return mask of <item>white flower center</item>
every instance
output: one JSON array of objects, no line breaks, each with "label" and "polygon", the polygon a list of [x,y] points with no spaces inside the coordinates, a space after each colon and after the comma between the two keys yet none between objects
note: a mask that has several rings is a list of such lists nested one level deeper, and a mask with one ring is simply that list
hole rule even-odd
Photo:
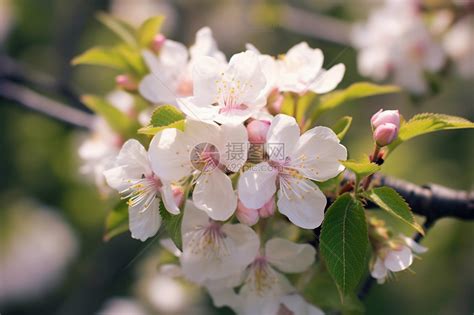
[{"label": "white flower center", "polygon": [[140,212],[145,212],[149,207],[152,203],[154,199],[158,197],[162,186],[160,179],[156,175],[152,173],[151,175],[142,174],[141,179],[133,180],[129,180],[128,183],[130,184],[127,188],[120,192],[124,199],[129,199],[127,202],[130,207],[133,207],[139,204],[143,204],[143,208]]},{"label": "white flower center", "polygon": [[222,231],[222,227],[218,222],[211,221],[208,225],[204,226],[200,226],[196,227],[194,234],[192,238],[189,243],[190,248],[192,253],[201,255],[203,257],[209,260],[220,260],[224,257],[230,255],[230,252],[226,245],[225,240],[228,236]]},{"label": "white flower center", "polygon": [[251,291],[255,292],[259,297],[267,296],[273,292],[275,287],[279,283],[278,277],[275,270],[270,266],[264,256],[258,256],[254,261],[250,267],[250,271],[248,276],[246,280],[246,283]]}]

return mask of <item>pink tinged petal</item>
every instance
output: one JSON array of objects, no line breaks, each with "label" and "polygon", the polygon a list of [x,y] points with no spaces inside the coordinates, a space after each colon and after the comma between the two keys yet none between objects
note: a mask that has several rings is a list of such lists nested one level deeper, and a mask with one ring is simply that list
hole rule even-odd
[{"label": "pink tinged petal", "polygon": [[233,172],[238,172],[245,163],[247,159],[248,145],[248,136],[246,128],[242,124],[233,126],[231,125],[224,125],[220,126],[221,140],[219,144],[220,159],[221,163],[225,165],[227,169]]},{"label": "pink tinged petal", "polygon": [[239,198],[246,207],[256,209],[260,208],[273,196],[276,191],[276,182],[278,171],[266,162],[262,162],[254,166],[250,169],[241,174],[238,184],[238,188]]},{"label": "pink tinged petal", "polygon": [[275,211],[275,198],[271,196],[270,200],[265,203],[262,207],[258,209],[258,213],[261,218],[267,218],[274,215]]},{"label": "pink tinged petal", "polygon": [[398,129],[400,126],[400,115],[399,110],[385,110],[381,109],[371,117],[371,124],[374,129],[385,123],[389,123],[394,124]]},{"label": "pink tinged petal", "polygon": [[161,193],[163,202],[166,209],[166,210],[172,214],[176,215],[180,213],[179,204],[180,204],[179,200],[180,199],[176,200],[175,191],[172,186],[168,183],[164,183],[161,189]]},{"label": "pink tinged petal", "polygon": [[196,207],[206,212],[212,220],[225,221],[235,212],[237,205],[237,197],[233,189],[231,179],[219,169],[215,169],[214,171],[208,172],[203,172],[199,177],[193,192],[193,201]]},{"label": "pink tinged petal", "polygon": [[250,226],[254,225],[258,222],[259,218],[259,211],[256,209],[251,209],[246,207],[239,201],[237,206],[236,215],[236,216],[240,223]]},{"label": "pink tinged petal", "polygon": [[266,142],[266,139],[271,122],[266,120],[252,120],[247,126],[248,138],[249,142],[255,144],[262,144]]},{"label": "pink tinged petal", "polygon": [[[284,162],[284,159],[292,153],[295,146],[299,138],[300,134],[300,130],[295,118],[283,114],[279,114],[274,118],[268,131],[267,138],[267,152],[271,160],[280,162]],[[279,149],[283,149],[283,155],[282,153]]]},{"label": "pink tinged petal", "polygon": [[190,160],[189,138],[180,131],[176,129],[170,128],[157,133],[152,140],[149,147],[149,157],[153,171],[166,181],[177,181],[186,176],[189,176],[194,170]]},{"label": "pink tinged petal", "polygon": [[304,133],[300,138],[291,157],[291,166],[296,169],[307,178],[319,181],[324,181],[334,177],[344,170],[344,166],[339,162],[347,159],[347,149],[340,143],[338,138],[332,130],[326,127],[316,127]]},{"label": "pink tinged petal", "polygon": [[372,277],[376,279],[385,279],[387,276],[388,270],[386,266],[385,268],[384,261],[380,258],[378,256],[370,272]]},{"label": "pink tinged petal", "polygon": [[393,272],[401,271],[406,269],[412,264],[413,260],[413,256],[412,252],[410,248],[406,246],[402,246],[400,250],[390,250],[384,260],[384,264],[386,268]]},{"label": "pink tinged petal", "polygon": [[345,72],[345,66],[342,64],[338,64],[326,71],[321,71],[320,73],[309,87],[310,90],[316,93],[321,94],[329,92],[335,89],[342,80]]},{"label": "pink tinged petal", "polygon": [[325,196],[314,183],[308,180],[300,179],[291,179],[284,183],[280,179],[280,189],[278,193],[278,200],[277,205],[280,212],[287,217],[294,224],[305,229],[314,229],[321,225],[324,218],[324,211],[327,201]]},{"label": "pink tinged petal", "polygon": [[313,246],[306,244],[298,244],[282,238],[274,238],[265,243],[265,257],[267,258],[268,262],[281,271],[287,273],[298,273],[306,271],[315,261],[316,251]]},{"label": "pink tinged petal", "polygon": [[428,250],[428,248],[421,245],[412,239],[408,237],[401,235],[402,238],[408,247],[410,247],[413,252],[417,254],[421,254],[427,252]]},{"label": "pink tinged petal", "polygon": [[151,73],[143,78],[139,85],[139,91],[141,95],[149,101],[153,103],[160,104],[168,103],[172,104],[176,104],[176,96],[174,92],[170,87],[166,85],[167,79],[160,73]]},{"label": "pink tinged petal", "polygon": [[143,212],[144,207],[144,203],[139,203],[133,206],[129,207],[129,227],[131,232],[132,238],[138,239],[144,241],[149,238],[156,234],[161,224],[161,217],[159,213],[159,199],[155,198],[150,206]]}]

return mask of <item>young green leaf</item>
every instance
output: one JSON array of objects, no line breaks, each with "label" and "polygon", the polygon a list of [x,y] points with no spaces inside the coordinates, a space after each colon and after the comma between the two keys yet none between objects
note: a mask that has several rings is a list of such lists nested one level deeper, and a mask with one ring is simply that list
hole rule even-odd
[{"label": "young green leaf", "polygon": [[378,85],[366,82],[358,82],[360,83],[355,83],[343,90],[337,90],[322,96],[317,107],[313,112],[310,121],[313,122],[323,113],[327,111],[335,108],[347,102],[358,99],[371,96],[398,92],[400,91],[399,87],[391,85]]},{"label": "young green leaf", "polygon": [[324,258],[328,270],[338,286],[341,296],[344,296],[352,292],[357,286],[366,269],[366,252],[368,244],[368,235],[364,209],[359,201],[353,198],[349,193],[345,193],[336,199],[326,212],[321,232],[320,241],[321,254]]},{"label": "young green leaf", "polygon": [[416,222],[414,217],[409,206],[403,198],[393,189],[389,187],[379,187],[371,190],[367,192],[366,197],[394,217],[400,220],[422,234],[424,234],[423,228]]},{"label": "young green leaf", "polygon": [[141,47],[148,47],[151,43],[153,39],[160,31],[162,25],[164,21],[164,16],[155,16],[157,17],[152,17],[146,20],[140,27],[137,32],[137,37],[139,44],[140,42]]},{"label": "young green leaf", "polygon": [[78,56],[73,59],[72,62],[73,65],[78,65],[82,64],[103,66],[115,69],[120,71],[127,72],[132,70],[127,62],[123,57],[115,48],[107,47],[96,47],[90,49]]},{"label": "young green leaf", "polygon": [[179,130],[184,131],[185,121],[184,119],[177,121],[170,124],[166,126],[159,127],[147,126],[139,129],[137,133],[147,135],[153,136],[157,133],[167,128],[175,128]]},{"label": "young green leaf", "polygon": [[170,237],[178,248],[178,249],[182,250],[182,240],[181,229],[182,221],[184,213],[182,210],[179,215],[174,215],[168,212],[164,206],[163,202],[160,202],[159,212],[162,218],[162,224]]},{"label": "young green leaf", "polygon": [[422,113],[414,116],[408,121],[402,124],[398,133],[398,137],[388,148],[391,153],[397,146],[406,141],[417,136],[437,131],[445,130],[469,128],[474,128],[474,123],[461,117],[430,113]]},{"label": "young green leaf", "polygon": [[174,106],[170,105],[162,105],[153,112],[150,124],[154,127],[164,127],[169,125],[173,123],[184,119],[185,118],[184,114],[180,111]]},{"label": "young green leaf", "polygon": [[122,112],[117,108],[112,105],[107,101],[99,97],[90,95],[84,95],[81,100],[93,111],[104,118],[112,129],[121,134],[125,135],[131,132],[134,127],[134,123],[132,119]]},{"label": "young green leaf", "polygon": [[128,206],[125,202],[121,202],[112,210],[111,210],[106,219],[104,238],[103,236],[104,241],[108,241],[114,237],[129,230],[129,225],[128,221],[129,217],[128,210]]},{"label": "young green leaf", "polygon": [[102,12],[97,14],[97,19],[108,28],[128,44],[132,46],[137,47],[138,45],[137,41],[135,37],[136,31],[133,26],[129,25],[129,24],[106,13]]},{"label": "young green leaf", "polygon": [[340,118],[331,128],[336,134],[341,141],[344,138],[350,127],[352,122],[352,117],[348,116],[343,116],[345,117]]},{"label": "young green leaf", "polygon": [[132,73],[139,78],[142,78],[148,71],[144,61],[141,54],[138,50],[134,49],[127,45],[122,45],[115,46],[115,50],[121,57],[127,65],[129,70],[128,72]]},{"label": "young green leaf", "polygon": [[367,159],[368,160],[359,160],[361,161],[352,160],[342,161],[341,164],[342,164],[348,169],[356,174],[356,175],[359,179],[368,176],[377,172],[381,169],[381,167],[375,163],[371,162]]}]

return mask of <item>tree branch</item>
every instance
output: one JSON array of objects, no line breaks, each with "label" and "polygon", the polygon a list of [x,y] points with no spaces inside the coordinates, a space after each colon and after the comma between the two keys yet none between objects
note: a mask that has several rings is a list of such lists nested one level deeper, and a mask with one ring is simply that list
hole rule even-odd
[{"label": "tree branch", "polygon": [[17,84],[4,81],[0,82],[0,97],[13,101],[26,107],[74,126],[77,127],[90,129],[92,127],[93,119],[93,115],[86,113],[54,100],[46,97],[30,89]]}]

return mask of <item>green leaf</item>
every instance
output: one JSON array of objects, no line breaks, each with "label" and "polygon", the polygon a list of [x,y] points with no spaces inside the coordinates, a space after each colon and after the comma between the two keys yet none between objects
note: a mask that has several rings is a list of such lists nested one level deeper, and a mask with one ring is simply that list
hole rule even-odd
[{"label": "green leaf", "polygon": [[353,160],[341,161],[341,165],[342,164],[348,169],[356,174],[356,175],[359,179],[368,176],[377,172],[381,169],[381,166],[369,161],[368,158],[359,161],[355,160]]},{"label": "green leaf", "polygon": [[147,67],[145,64],[141,54],[139,50],[134,49],[129,46],[125,45],[119,45],[114,48],[124,61],[127,65],[129,70],[128,72],[132,72],[133,73],[140,78],[144,76],[144,75],[148,73]]},{"label": "green leaf", "polygon": [[352,292],[357,286],[366,269],[366,252],[368,244],[368,235],[364,209],[359,201],[353,198],[349,193],[345,193],[336,199],[326,212],[321,232],[320,241],[321,253],[324,258],[328,270],[335,281],[342,297]]},{"label": "green leaf", "polygon": [[123,71],[127,72],[131,70],[128,63],[123,57],[115,48],[103,47],[96,47],[90,49],[78,56],[73,59],[72,62],[73,65],[78,65],[83,64],[104,66]]},{"label": "green leaf", "polygon": [[159,211],[162,218],[163,225],[170,237],[178,248],[182,251],[182,240],[181,229],[182,221],[184,213],[182,210],[179,215],[174,215],[168,212],[164,206],[163,202],[160,202],[160,206]]},{"label": "green leaf", "polygon": [[406,141],[417,136],[437,131],[445,130],[469,128],[474,128],[474,123],[461,117],[430,113],[421,113],[423,114],[418,114],[412,117],[409,121],[402,123],[397,139],[387,147],[391,153],[397,146]]},{"label": "green leaf", "polygon": [[137,41],[135,37],[136,31],[134,27],[123,21],[103,12],[97,13],[97,19],[108,28],[128,44],[132,46],[137,47],[138,45]]},{"label": "green leaf", "polygon": [[152,114],[151,120],[150,124],[154,127],[164,127],[169,125],[175,122],[185,119],[185,115],[174,106],[170,105],[162,105],[157,108]]},{"label": "green leaf", "polygon": [[111,210],[106,219],[105,228],[104,241],[108,241],[114,237],[120,234],[125,232],[129,230],[129,225],[128,221],[129,219],[128,206],[125,202],[121,202],[112,210]]},{"label": "green leaf", "polygon": [[409,206],[403,198],[393,189],[389,187],[379,187],[371,190],[366,193],[367,198],[394,217],[400,220],[415,230],[419,232],[424,235],[423,228],[416,222],[414,217]]},{"label": "green leaf", "polygon": [[331,128],[336,134],[341,141],[344,138],[350,127],[352,122],[352,117],[348,116],[343,116],[345,117],[340,118]]},{"label": "green leaf", "polygon": [[157,33],[159,33],[159,32],[164,21],[164,16],[155,16],[157,17],[152,17],[146,20],[140,27],[137,32],[138,43],[139,42],[141,46],[142,47],[148,47]]},{"label": "green leaf", "polygon": [[166,126],[158,127],[147,126],[139,129],[137,133],[147,135],[153,136],[157,133],[165,129],[170,128],[175,128],[179,130],[183,131],[185,126],[185,121],[184,119],[172,123]]},{"label": "green leaf", "polygon": [[130,133],[134,128],[135,123],[131,118],[114,106],[107,101],[102,98],[96,96],[88,95],[84,95],[81,99],[89,108],[97,114],[104,118],[112,129],[123,135],[131,134]]},{"label": "green leaf", "polygon": [[319,264],[315,269],[314,275],[304,289],[303,294],[307,301],[323,309],[333,311],[335,310],[340,311],[344,314],[364,314],[364,305],[358,298],[355,293],[350,293],[341,300],[336,283],[334,281],[323,264]]},{"label": "green leaf", "polygon": [[315,99],[316,98],[316,94],[312,92],[308,92],[301,96],[297,94],[293,93],[285,93],[284,98],[281,109],[281,113],[295,117],[298,122],[302,122],[305,118],[309,108]]},{"label": "green leaf", "polygon": [[360,83],[355,83],[343,90],[337,90],[333,92],[326,94],[322,96],[317,107],[313,112],[310,121],[313,122],[323,113],[327,111],[335,108],[347,102],[366,97],[383,94],[394,93],[400,91],[399,87],[391,85],[378,85],[366,82],[358,82]]}]

